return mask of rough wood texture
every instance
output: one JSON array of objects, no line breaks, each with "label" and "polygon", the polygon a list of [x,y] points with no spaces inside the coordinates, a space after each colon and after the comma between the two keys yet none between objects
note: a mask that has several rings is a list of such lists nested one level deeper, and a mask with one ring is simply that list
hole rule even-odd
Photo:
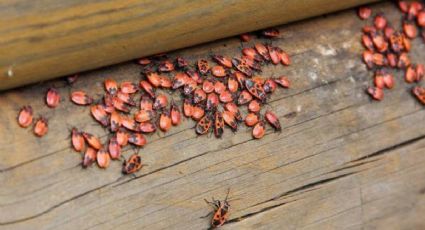
[{"label": "rough wood texture", "polygon": [[129,60],[146,55],[172,50],[242,33],[339,10],[378,0],[311,0],[307,1],[293,0],[233,0],[229,1],[191,0],[174,0],[162,1],[152,0],[136,1],[132,0],[86,1],[79,0],[67,1],[48,0],[36,1],[7,0],[0,3],[0,90],[23,85]]},{"label": "rough wood texture", "polygon": [[[387,92],[383,103],[372,102],[363,91],[372,79],[360,59],[361,46],[359,42],[360,28],[365,24],[357,18],[354,9],[340,13],[281,27],[282,38],[272,42],[292,54],[294,64],[288,68],[270,66],[264,71],[265,76],[287,74],[293,81],[294,89],[277,91],[269,104],[282,119],[283,129],[280,134],[269,130],[262,140],[253,140],[247,129],[242,128],[236,135],[227,129],[222,139],[195,136],[191,120],[165,134],[149,136],[149,144],[139,152],[147,166],[134,177],[120,175],[120,162],[113,162],[109,170],[101,170],[95,166],[86,170],[81,169],[79,155],[70,149],[69,129],[73,126],[101,135],[105,138],[105,133],[90,117],[88,109],[72,105],[67,98],[70,90],[83,89],[95,94],[103,91],[102,81],[106,75],[118,80],[129,79],[137,80],[139,67],[130,63],[114,66],[85,74],[76,84],[70,87],[58,80],[2,93],[0,99],[0,228],[7,229],[207,229],[210,219],[200,219],[211,210],[202,199],[211,197],[224,198],[227,189],[231,187],[231,217],[224,229],[425,229],[425,154],[425,110],[410,94],[399,72],[394,90]],[[18,128],[15,117],[20,105],[31,104],[37,114],[43,114],[50,119],[50,132],[45,138],[39,139],[30,134],[30,130]],[[240,46],[239,39],[229,39],[173,53],[194,59],[212,52],[236,55]],[[51,86],[58,87],[64,99],[58,109],[52,110],[43,105],[44,91]],[[374,11],[384,10],[394,23],[401,17],[390,3],[373,6]],[[424,44],[417,39],[414,43],[413,60],[423,62],[425,58]],[[128,149],[124,155],[130,155],[134,150]],[[295,111],[296,117],[286,116]]]}]

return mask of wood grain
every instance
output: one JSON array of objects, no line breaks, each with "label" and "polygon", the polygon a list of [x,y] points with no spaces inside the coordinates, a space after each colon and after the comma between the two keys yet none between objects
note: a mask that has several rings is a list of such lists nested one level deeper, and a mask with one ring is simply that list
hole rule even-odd
[{"label": "wood grain", "polygon": [[307,1],[293,0],[231,0],[227,1],[189,0],[155,1],[151,0],[137,1],[133,0],[85,1],[67,1],[45,0],[33,2],[18,0],[0,1],[0,90],[23,85],[117,63],[149,55],[202,43],[242,33],[339,10],[378,0],[311,0]]},{"label": "wood grain", "polygon": [[[72,105],[67,98],[70,91],[80,89],[97,94],[103,91],[102,79],[107,76],[119,80],[130,79],[136,81],[139,77],[139,67],[130,62],[86,73],[75,85],[69,86],[59,80],[8,91],[0,94],[0,131],[0,229],[208,229],[209,219],[201,219],[211,210],[202,199],[213,197],[222,199],[230,187],[231,217],[223,229],[420,229],[425,228],[425,181],[425,131],[423,124],[425,117],[425,108],[414,100],[402,78],[402,72],[396,73],[396,88],[385,93],[385,100],[379,103],[371,101],[363,91],[371,80],[371,73],[367,72],[360,59],[362,48],[359,42],[360,30],[364,23],[357,18],[353,9],[341,13],[280,27],[282,37],[272,42],[292,54],[293,65],[286,68],[270,66],[265,69],[263,76],[288,75],[295,86],[289,90],[279,90],[271,99],[269,105],[281,119],[283,130],[279,134],[269,130],[262,140],[253,140],[245,127],[235,134],[227,129],[222,139],[195,135],[192,122],[188,120],[168,133],[148,137],[148,145],[140,151],[143,161],[148,165],[133,177],[119,175],[120,162],[113,162],[106,171],[94,167],[84,170],[79,165],[81,157],[70,149],[69,129],[74,126],[102,136],[106,140],[106,134],[90,117],[88,109]],[[18,128],[15,118],[20,105],[31,104],[37,114],[47,115],[50,122],[50,133],[42,140],[34,137],[29,130]],[[172,53],[190,58],[191,62],[212,52],[234,56],[239,52],[241,44],[237,39],[228,39]],[[42,99],[47,88],[52,86],[59,88],[63,100],[58,108],[54,110],[45,107]],[[374,12],[383,11],[395,23],[401,16],[392,4],[386,3],[373,6]],[[412,58],[416,63],[425,60],[424,43],[415,39]],[[127,149],[125,155],[129,155],[135,150]],[[296,116],[287,116],[295,112]]]}]

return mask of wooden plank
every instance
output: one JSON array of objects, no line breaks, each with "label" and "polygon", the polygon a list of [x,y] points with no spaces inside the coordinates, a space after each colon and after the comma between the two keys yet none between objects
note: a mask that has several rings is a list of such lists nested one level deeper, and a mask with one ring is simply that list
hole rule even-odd
[{"label": "wooden plank", "polygon": [[[41,228],[46,229],[102,229],[133,228],[163,229],[167,228],[188,229],[207,229],[209,219],[200,219],[210,211],[203,198],[223,198],[229,187],[232,207],[230,221],[223,229],[256,229],[297,228],[308,229],[327,228],[372,229],[390,226],[399,229],[419,229],[425,226],[424,216],[425,171],[424,167],[425,131],[422,124],[425,119],[424,107],[415,101],[403,81],[401,72],[397,73],[395,89],[387,92],[383,103],[372,102],[363,91],[372,79],[359,58],[362,48],[359,42],[360,30],[364,23],[358,20],[353,9],[345,12],[281,27],[282,38],[272,42],[292,54],[294,64],[287,68],[270,66],[265,69],[264,76],[287,74],[294,83],[293,89],[277,91],[268,106],[274,109],[282,121],[283,129],[280,134],[269,130],[262,140],[252,140],[248,129],[242,128],[235,135],[227,129],[222,139],[195,136],[191,120],[165,134],[148,136],[148,144],[140,153],[147,166],[134,177],[120,176],[120,162],[114,162],[107,171],[93,167],[83,171],[79,165],[80,157],[69,148],[69,128],[75,126],[105,137],[105,133],[90,117],[88,110],[72,105],[66,98],[55,111],[45,107],[42,100],[45,90],[52,85],[58,87],[65,98],[71,90],[82,89],[97,95],[103,91],[102,80],[107,76],[119,80],[127,79],[138,80],[139,67],[131,62],[87,73],[72,88],[58,80],[6,92],[0,95],[1,130],[0,153],[0,226],[9,229]],[[14,118],[20,105],[32,104],[36,113],[45,114],[50,120],[50,133],[43,139],[34,138],[27,130],[18,128]],[[187,57],[192,61],[211,52],[234,56],[239,51],[240,43],[237,39],[228,39],[172,53]],[[400,14],[390,3],[373,6],[374,12],[383,11],[395,23]],[[417,39],[411,58],[416,61],[425,60],[424,45]],[[296,117],[285,116],[295,111]],[[131,154],[133,150],[127,149],[125,155]]]},{"label": "wooden plank", "polygon": [[108,1],[63,1],[46,0],[34,2],[25,2],[18,0],[0,1],[0,72],[0,90],[19,86],[117,63],[149,55],[202,43],[288,22],[348,8],[376,0],[312,0],[308,1],[290,0],[270,0],[266,1],[254,0],[211,1],[205,0],[191,1],[187,0],[157,1],[112,0]]}]

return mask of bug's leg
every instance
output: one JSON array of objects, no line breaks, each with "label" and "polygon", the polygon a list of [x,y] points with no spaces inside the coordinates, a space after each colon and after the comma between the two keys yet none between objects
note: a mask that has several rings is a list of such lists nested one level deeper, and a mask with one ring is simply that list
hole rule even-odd
[{"label": "bug's leg", "polygon": [[209,217],[212,213],[213,215],[213,211],[212,211],[207,214],[207,215],[199,217],[202,219]]}]

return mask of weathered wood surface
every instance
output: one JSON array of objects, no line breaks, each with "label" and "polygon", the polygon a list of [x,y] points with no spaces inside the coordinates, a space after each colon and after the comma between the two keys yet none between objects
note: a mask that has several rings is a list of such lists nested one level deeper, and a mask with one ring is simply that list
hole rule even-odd
[{"label": "weathered wood surface", "polygon": [[87,1],[77,0],[46,0],[38,1],[2,0],[0,6],[0,90],[6,89],[73,73],[127,61],[138,57],[181,48],[267,27],[352,7],[377,0],[310,0],[306,1],[294,0],[233,0],[229,1],[191,0],[169,0],[165,1],[149,0],[138,1],[132,0]]},{"label": "weathered wood surface", "polygon": [[[371,78],[360,59],[359,29],[365,24],[358,20],[353,10],[281,27],[282,38],[273,42],[292,54],[293,64],[290,68],[270,67],[263,72],[265,76],[287,74],[293,81],[294,89],[277,91],[269,104],[281,118],[283,126],[282,133],[268,132],[262,140],[253,140],[247,129],[243,128],[235,135],[227,129],[222,139],[195,136],[191,120],[165,134],[148,136],[149,143],[140,153],[147,166],[134,177],[120,175],[120,162],[114,162],[106,171],[94,167],[84,170],[80,167],[80,156],[70,149],[69,128],[73,126],[105,136],[105,132],[90,118],[88,109],[72,105],[67,98],[69,90],[80,89],[95,93],[103,92],[102,79],[107,76],[118,80],[139,78],[139,67],[131,63],[114,66],[85,74],[76,84],[70,87],[58,80],[6,92],[0,95],[0,216],[0,229],[207,229],[210,220],[199,218],[211,211],[202,198],[224,198],[227,189],[231,187],[231,218],[225,229],[425,229],[425,148],[425,108],[413,99],[398,72],[395,89],[387,93],[383,102],[373,102],[363,93]],[[44,138],[38,139],[27,130],[18,128],[15,117],[20,105],[31,104],[37,114],[43,114],[50,119],[50,133]],[[238,39],[229,39],[173,53],[194,58],[213,52],[234,55],[240,46]],[[44,91],[51,86],[59,87],[61,94],[65,98],[59,108],[52,110],[43,105]],[[374,10],[383,10],[394,22],[399,19],[399,13],[390,3],[375,5]],[[414,41],[413,61],[425,61],[424,46],[421,41]],[[124,155],[130,155],[134,150],[128,149]],[[296,117],[285,116],[295,111]]]}]

